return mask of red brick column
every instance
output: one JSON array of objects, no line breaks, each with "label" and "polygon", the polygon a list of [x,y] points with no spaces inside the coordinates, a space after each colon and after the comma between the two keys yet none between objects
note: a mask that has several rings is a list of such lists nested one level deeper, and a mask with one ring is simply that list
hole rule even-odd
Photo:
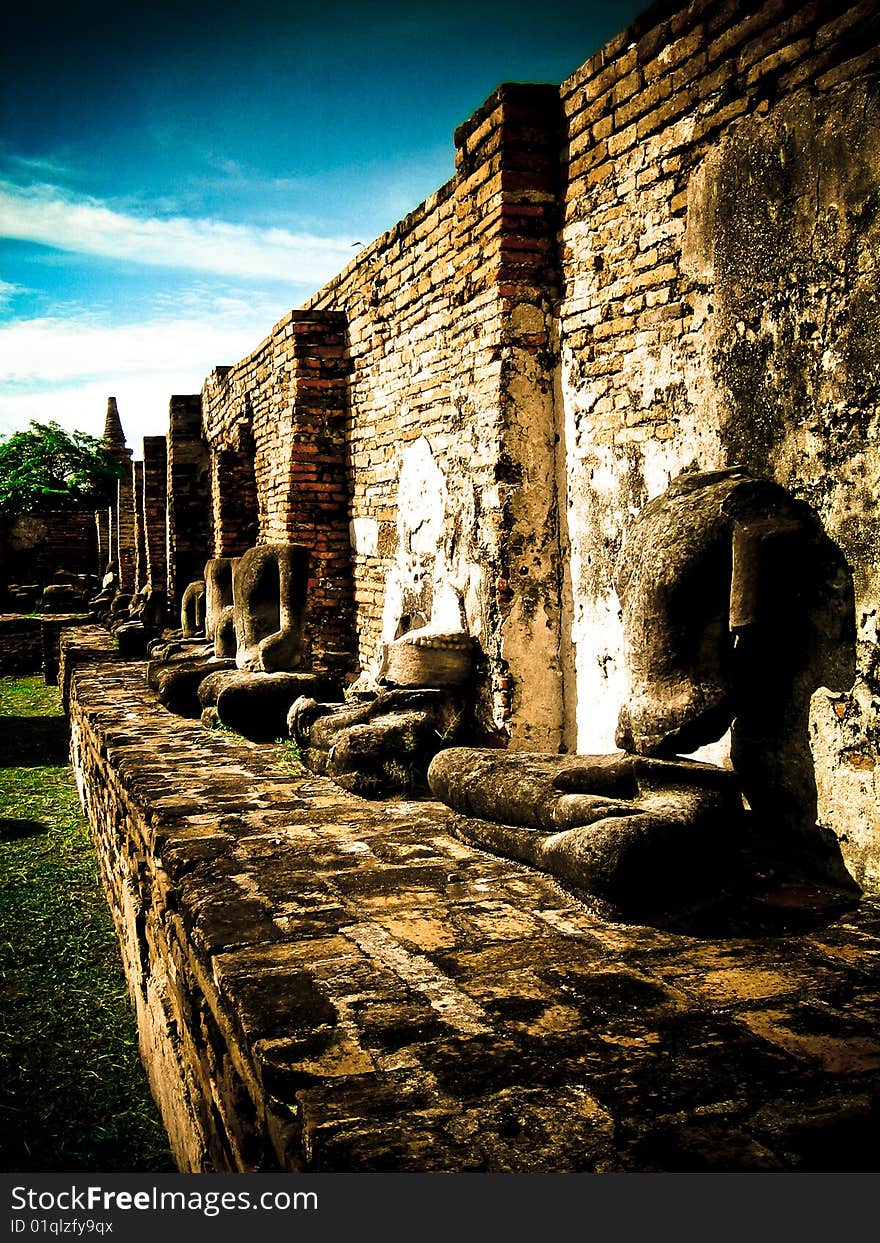
[{"label": "red brick column", "polygon": [[289,422],[285,428],[281,446],[279,425],[255,414],[253,431],[256,448],[257,482],[273,456],[276,464],[261,498],[261,510],[266,516],[260,532],[260,542],[289,541],[304,545],[311,553],[306,629],[315,656],[341,664],[353,664],[356,642],[354,627],[354,599],[349,522],[349,490],[346,456],[346,423],[350,364],[346,340],[346,319],[342,313],[326,311],[293,312],[287,332]]},{"label": "red brick column", "polygon": [[127,472],[118,481],[116,511],[117,559],[120,591],[135,591],[135,565],[136,555],[134,509],[134,490],[131,465],[129,462]]},{"label": "red brick column", "polygon": [[144,531],[148,581],[153,588],[167,591],[167,497],[166,493],[167,451],[166,438],[162,436],[148,436],[143,439],[144,451],[143,469],[144,473]]},{"label": "red brick column", "polygon": [[167,476],[168,498],[167,525],[167,554],[169,602],[172,612],[179,608],[180,600],[188,583],[203,577],[205,563],[209,559],[212,543],[210,531],[210,468],[208,448],[202,435],[201,418],[201,397],[197,395],[171,396],[169,413],[169,431],[167,439]]},{"label": "red brick column", "polygon": [[132,467],[134,546],[134,585],[137,592],[147,584],[147,565],[144,522],[144,465],[142,461],[134,461]]}]

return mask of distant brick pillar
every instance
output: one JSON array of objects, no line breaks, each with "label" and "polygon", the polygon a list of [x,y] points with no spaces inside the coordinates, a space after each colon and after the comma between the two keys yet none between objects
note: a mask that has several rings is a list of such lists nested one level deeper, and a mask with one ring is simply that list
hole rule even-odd
[{"label": "distant brick pillar", "polygon": [[208,447],[202,435],[200,395],[171,396],[169,412],[169,430],[167,440],[167,486],[168,490],[167,539],[168,592],[171,609],[177,610],[187,583],[203,577],[205,563],[210,557],[213,543],[210,527],[210,465]]},{"label": "distant brick pillar", "polygon": [[109,512],[108,564],[116,565],[120,589],[131,591],[134,586],[134,525],[131,463],[131,450],[127,448],[115,397],[108,397],[102,444],[105,450],[121,469],[122,474],[117,483]]},{"label": "distant brick pillar", "polygon": [[117,560],[120,590],[132,592],[135,588],[135,559],[136,555],[134,509],[134,489],[130,463],[126,474],[118,480],[116,512]]},{"label": "distant brick pillar", "polygon": [[147,567],[147,580],[153,588],[167,591],[167,496],[166,492],[167,452],[166,438],[162,436],[145,436],[143,440],[144,451],[143,468],[143,492],[144,538]]},{"label": "distant brick pillar", "polygon": [[99,517],[104,533],[104,545],[106,552],[106,561],[101,571],[102,578],[110,567],[116,573],[117,553],[117,537],[115,517],[115,502],[99,513]]},{"label": "distant brick pillar", "polygon": [[304,545],[311,552],[306,627],[313,654],[333,664],[352,663],[356,651],[354,593],[350,535],[346,429],[350,359],[347,344],[347,319],[341,311],[293,311],[286,333],[287,409],[283,426],[266,405],[253,414],[253,433],[261,518],[260,543],[288,541]]},{"label": "distant brick pillar", "polygon": [[94,514],[96,533],[96,550],[97,559],[96,572],[99,577],[103,577],[109,557],[109,534],[106,510],[97,510]]},{"label": "distant brick pillar", "polygon": [[142,461],[134,461],[132,465],[134,543],[134,585],[136,591],[140,591],[147,584],[147,564],[144,523],[144,466]]}]

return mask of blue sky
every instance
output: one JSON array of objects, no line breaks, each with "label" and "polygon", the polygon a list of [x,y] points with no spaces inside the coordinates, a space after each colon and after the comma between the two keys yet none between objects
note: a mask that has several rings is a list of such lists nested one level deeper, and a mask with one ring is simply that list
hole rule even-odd
[{"label": "blue sky", "polygon": [[236,362],[258,344],[275,322],[453,174],[453,128],[473,112],[500,81],[560,81],[645,7],[644,2],[486,0],[369,4],[363,0],[202,2],[153,0],[141,11],[89,0],[32,0],[6,15],[0,62],[0,435],[25,426],[35,417],[99,434],[108,394],[116,395],[130,444],[139,456],[141,435],[165,432],[171,392],[197,392],[211,366]]}]

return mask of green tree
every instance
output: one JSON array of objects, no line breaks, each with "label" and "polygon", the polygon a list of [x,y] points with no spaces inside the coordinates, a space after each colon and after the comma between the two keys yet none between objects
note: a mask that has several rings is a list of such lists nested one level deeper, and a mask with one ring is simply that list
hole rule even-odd
[{"label": "green tree", "polygon": [[107,454],[100,440],[79,431],[68,432],[55,422],[44,424],[33,421],[28,429],[0,439],[0,515],[7,517],[48,509],[79,508],[86,505],[107,502],[116,479],[122,475],[121,467]]}]

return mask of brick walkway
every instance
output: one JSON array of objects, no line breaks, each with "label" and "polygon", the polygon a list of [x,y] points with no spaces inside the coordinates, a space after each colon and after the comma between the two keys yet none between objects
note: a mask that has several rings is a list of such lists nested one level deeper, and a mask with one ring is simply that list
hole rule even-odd
[{"label": "brick walkway", "polygon": [[183,1169],[877,1171],[880,1142],[880,905],[869,900],[846,910],[830,894],[791,885],[757,895],[736,913],[738,936],[691,935],[605,922],[548,878],[519,865],[481,853],[453,837],[448,810],[432,802],[371,803],[346,794],[280,753],[169,716],[145,687],[143,666],[109,662],[74,672],[71,711],[77,766],[104,861],[158,1095]]}]

